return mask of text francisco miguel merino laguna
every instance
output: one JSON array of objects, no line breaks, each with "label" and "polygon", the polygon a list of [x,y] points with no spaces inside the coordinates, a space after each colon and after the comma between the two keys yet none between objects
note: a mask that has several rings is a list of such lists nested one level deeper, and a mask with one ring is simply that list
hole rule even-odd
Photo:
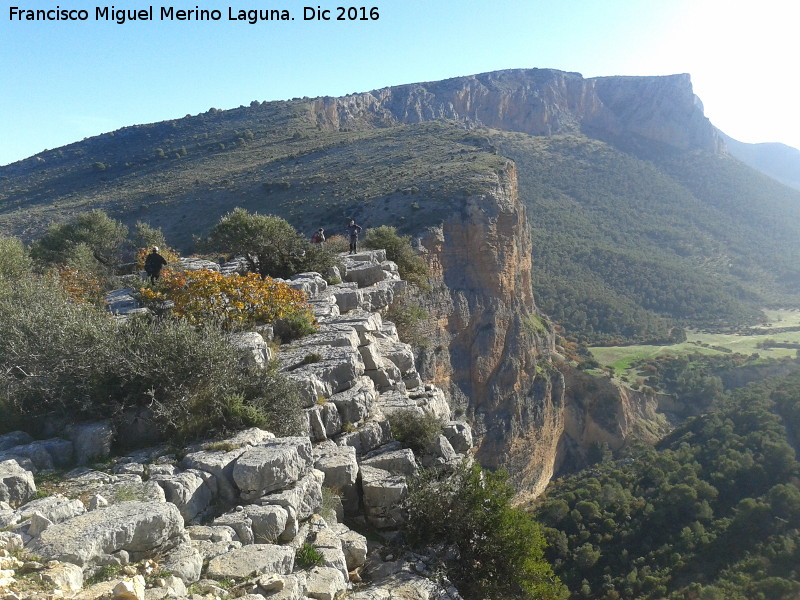
[{"label": "text francisco miguel merino laguna", "polygon": [[[13,6],[9,7],[9,21],[85,21],[89,20],[114,22],[120,24],[130,21],[152,21],[157,19],[163,21],[218,21],[223,19],[223,11],[216,9],[202,9],[197,6],[190,9],[179,9],[171,6],[149,7],[138,9],[122,9],[112,6],[96,7],[92,10],[62,8],[58,6],[51,9],[29,9]],[[379,19],[378,7],[354,6],[339,6],[329,9],[316,6],[302,8],[302,21],[375,21]],[[239,9],[227,7],[227,21],[245,21],[252,24],[262,21],[291,21],[296,19],[288,9]],[[292,9],[299,15],[299,9]]]}]

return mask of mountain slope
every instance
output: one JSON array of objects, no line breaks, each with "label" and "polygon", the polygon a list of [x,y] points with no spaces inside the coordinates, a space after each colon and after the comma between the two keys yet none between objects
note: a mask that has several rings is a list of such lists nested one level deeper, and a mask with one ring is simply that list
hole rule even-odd
[{"label": "mountain slope", "polygon": [[800,291],[800,224],[800,193],[781,186],[727,155],[722,136],[705,118],[688,76],[592,78],[553,70],[534,69],[505,71],[384,89],[341,97],[258,103],[228,111],[215,110],[169,122],[130,127],[55,150],[0,168],[0,230],[31,239],[49,223],[97,206],[131,224],[140,219],[163,228],[170,242],[189,251],[193,239],[234,206],[278,214],[309,233],[321,225],[335,234],[351,216],[367,227],[390,223],[413,235],[442,222],[470,196],[483,193],[486,176],[503,168],[506,156],[516,162],[520,193],[532,225],[535,293],[541,305],[572,333],[591,341],[617,339],[669,340],[674,325],[729,327],[759,319],[759,308],[768,304],[796,305]]}]

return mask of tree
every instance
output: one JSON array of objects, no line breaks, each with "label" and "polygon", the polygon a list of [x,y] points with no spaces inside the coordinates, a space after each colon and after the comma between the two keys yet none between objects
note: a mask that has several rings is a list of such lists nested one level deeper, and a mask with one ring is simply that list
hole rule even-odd
[{"label": "tree", "polygon": [[315,248],[284,219],[270,215],[252,214],[241,208],[236,208],[222,218],[212,229],[207,238],[202,244],[208,251],[217,251],[237,256],[243,256],[247,259],[249,270],[258,273],[263,277],[268,276],[286,278],[294,274],[307,270],[316,270],[322,272],[336,262],[331,252],[321,248]]},{"label": "tree", "polygon": [[31,248],[31,257],[46,264],[69,264],[78,260],[84,265],[87,251],[94,261],[93,268],[99,270],[107,270],[119,263],[121,259],[121,254],[127,240],[128,230],[124,224],[111,218],[101,209],[81,214],[69,222],[51,226],[47,233],[34,243]]},{"label": "tree", "polygon": [[514,493],[505,473],[485,471],[478,464],[462,465],[445,478],[434,472],[425,472],[410,481],[406,507],[409,515],[404,534],[413,547],[447,546],[438,556],[448,556],[445,566],[448,574],[465,598],[502,600],[521,599],[564,599],[568,591],[554,575],[544,556],[545,541],[539,526],[528,513],[511,505]]}]

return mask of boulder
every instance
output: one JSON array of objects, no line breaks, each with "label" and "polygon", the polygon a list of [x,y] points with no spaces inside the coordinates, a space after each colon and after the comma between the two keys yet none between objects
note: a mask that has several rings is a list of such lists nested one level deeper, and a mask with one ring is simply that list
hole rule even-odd
[{"label": "boulder", "polygon": [[400,508],[401,502],[407,493],[407,484],[404,476],[392,474],[382,469],[362,465],[360,470],[361,484],[364,508],[367,518],[372,525],[380,529],[395,527],[405,522]]},{"label": "boulder", "polygon": [[233,346],[244,351],[245,365],[261,369],[265,369],[269,364],[273,357],[271,350],[262,336],[258,333],[254,331],[240,332],[230,334],[229,339]]},{"label": "boulder", "polygon": [[207,576],[214,579],[237,578],[245,578],[257,574],[275,573],[282,575],[288,575],[293,571],[295,551],[292,547],[268,544],[252,544],[213,558],[209,562],[206,572]]},{"label": "boulder", "polygon": [[85,506],[79,499],[67,498],[59,494],[33,500],[20,507],[17,511],[25,516],[37,513],[49,520],[52,523],[59,523],[77,516],[86,512]]},{"label": "boulder", "polygon": [[245,545],[254,543],[254,537],[252,529],[252,521],[249,516],[245,511],[243,507],[237,507],[237,508],[215,518],[212,524],[217,527],[222,526],[227,526],[236,532],[236,540]]},{"label": "boulder", "polygon": [[161,570],[168,572],[179,578],[185,583],[192,583],[198,581],[201,575],[204,557],[199,550],[189,543],[183,542],[176,547],[165,554],[159,562]]},{"label": "boulder", "polygon": [[358,350],[348,346],[317,346],[313,347],[299,347],[282,350],[277,357],[282,367],[281,371],[291,379],[297,381],[301,397],[302,406],[306,408],[313,406],[320,398],[327,398],[334,394],[350,388],[355,384],[356,380],[364,374],[364,363]]},{"label": "boulder", "polygon": [[212,261],[195,257],[180,257],[180,265],[183,270],[192,271],[203,270],[203,269],[216,272],[220,272],[221,268],[219,263]]},{"label": "boulder", "polygon": [[[6,502],[13,507],[22,505],[30,499],[36,492],[36,488],[32,472],[20,466],[20,460],[16,459],[12,460],[0,460],[0,501]],[[34,467],[26,462],[32,468]]]},{"label": "boulder", "polygon": [[363,458],[361,462],[361,466],[369,466],[385,470],[393,474],[406,475],[416,475],[418,471],[417,465],[412,449],[395,447],[393,444],[389,444],[390,448],[383,450],[380,448],[370,453]]},{"label": "boulder", "polygon": [[163,490],[167,501],[177,506],[185,522],[189,523],[196,519],[205,515],[217,495],[216,478],[208,472],[194,469],[190,469],[173,475],[151,475],[151,481],[159,485]]},{"label": "boulder", "polygon": [[73,457],[73,444],[67,440],[55,438],[48,440],[35,441],[27,444],[15,446],[0,452],[0,460],[16,457],[28,458],[38,470],[52,470],[66,467],[71,464]]},{"label": "boulder", "polygon": [[335,394],[328,398],[328,402],[333,404],[337,407],[343,423],[355,424],[367,418],[372,412],[378,397],[378,393],[372,380],[369,377],[363,376],[358,378],[352,387],[342,392]]},{"label": "boulder", "polygon": [[136,575],[132,577],[127,577],[117,583],[112,590],[111,595],[111,600],[145,600],[145,593],[146,585],[143,575]]},{"label": "boulder", "polygon": [[344,433],[336,437],[335,441],[338,445],[354,447],[358,455],[362,455],[392,440],[391,432],[388,420],[381,415],[376,415],[359,427],[353,432]]},{"label": "boulder", "polygon": [[307,575],[305,596],[319,600],[334,600],[338,594],[347,589],[348,582],[339,569],[322,566],[312,568]]},{"label": "boulder", "polygon": [[163,502],[125,502],[82,514],[67,521],[51,525],[30,546],[30,551],[49,560],[58,560],[75,564],[83,567],[104,562],[109,555],[125,551],[133,561],[162,550],[167,550],[177,544],[183,532],[183,520],[176,506]]},{"label": "boulder", "polygon": [[254,542],[259,544],[268,543],[274,543],[278,541],[286,529],[287,523],[289,519],[287,510],[281,506],[275,505],[268,505],[264,506],[254,505],[244,506],[244,511],[250,519]]},{"label": "boulder", "polygon": [[68,426],[65,432],[68,439],[72,441],[74,452],[74,459],[77,465],[87,465],[93,460],[107,458],[111,452],[111,448],[114,437],[114,429],[109,421],[98,421],[73,424]]},{"label": "boulder", "polygon": [[47,568],[40,572],[41,582],[49,587],[58,589],[69,592],[76,592],[82,589],[84,584],[83,570],[78,566],[73,564],[60,562],[49,563]]},{"label": "boulder", "polygon": [[320,273],[314,272],[305,272],[294,275],[290,278],[287,284],[294,289],[303,291],[310,296],[315,296],[325,291],[327,287],[327,283]]},{"label": "boulder", "polygon": [[354,531],[350,530],[343,525],[333,526],[337,532],[346,561],[348,572],[364,565],[366,561],[368,546],[366,537]]},{"label": "boulder", "polygon": [[245,500],[254,500],[268,493],[282,488],[303,477],[311,467],[312,460],[311,443],[307,437],[286,437],[276,439],[261,446],[249,447],[240,455],[233,466],[232,477],[240,492],[241,498]]},{"label": "boulder", "polygon": [[231,450],[202,450],[187,454],[180,465],[186,469],[195,469],[211,473],[215,478],[220,498],[226,503],[234,503],[238,497],[238,490],[234,483],[233,472],[236,460],[242,455],[248,446],[237,447],[230,444]]},{"label": "boulder", "polygon": [[312,468],[309,473],[290,487],[278,492],[263,496],[260,500],[261,505],[274,505],[281,506],[287,509],[291,508],[295,518],[301,521],[307,519],[313,514],[319,512],[322,506],[322,483],[324,479],[324,473]]},{"label": "boulder", "polygon": [[468,423],[461,421],[452,421],[445,424],[443,428],[443,433],[455,451],[459,453],[465,453],[471,449],[473,445],[473,440],[471,428]]},{"label": "boulder", "polygon": [[0,435],[0,451],[4,451],[13,447],[27,444],[34,441],[32,437],[28,433],[21,431],[15,431]]},{"label": "boulder", "polygon": [[186,532],[189,536],[191,540],[205,540],[214,542],[225,541],[233,541],[237,535],[234,529],[226,525],[193,525],[186,528]]}]

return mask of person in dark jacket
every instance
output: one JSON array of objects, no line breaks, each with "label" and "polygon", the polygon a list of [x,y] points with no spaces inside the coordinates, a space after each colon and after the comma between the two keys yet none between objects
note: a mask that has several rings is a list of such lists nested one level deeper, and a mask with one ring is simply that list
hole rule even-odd
[{"label": "person in dark jacket", "polygon": [[168,263],[159,253],[159,248],[155,245],[146,257],[144,267],[146,273],[149,277],[151,283],[154,283],[160,276],[161,269]]},{"label": "person in dark jacket", "polygon": [[354,220],[351,220],[347,230],[349,237],[349,242],[350,254],[354,254],[357,252],[357,248],[358,236],[362,229],[361,227],[356,224]]}]

